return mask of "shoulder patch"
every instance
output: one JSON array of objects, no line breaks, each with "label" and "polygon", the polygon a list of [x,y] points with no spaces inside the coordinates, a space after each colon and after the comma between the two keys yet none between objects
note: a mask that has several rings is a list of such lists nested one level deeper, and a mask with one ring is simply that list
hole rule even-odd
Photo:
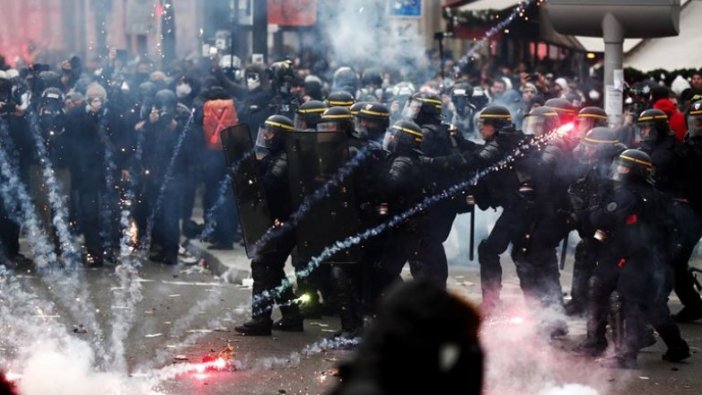
[{"label": "shoulder patch", "polygon": [[615,202],[609,202],[606,207],[607,211],[612,212],[616,210],[618,206],[619,205]]}]

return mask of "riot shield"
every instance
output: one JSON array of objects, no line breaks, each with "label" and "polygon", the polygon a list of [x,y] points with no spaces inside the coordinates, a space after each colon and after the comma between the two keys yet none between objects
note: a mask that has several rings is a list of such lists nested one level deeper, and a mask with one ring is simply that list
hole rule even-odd
[{"label": "riot shield", "polygon": [[248,125],[244,124],[239,124],[222,131],[220,136],[229,171],[235,171],[232,175],[232,186],[239,215],[240,224],[245,244],[247,256],[252,259],[253,248],[255,244],[266,232],[272,226],[272,220],[262,184],[257,160],[253,154],[253,144]]},{"label": "riot shield", "polygon": [[[304,203],[307,196],[311,196],[331,179],[338,176],[338,170],[349,161],[348,141],[345,134],[337,132],[297,132],[286,133],[286,149],[288,157],[290,186],[294,208],[299,207]],[[356,233],[360,230],[360,223],[353,191],[353,184],[351,176],[347,176],[343,181],[330,188],[320,201],[312,200],[310,206],[304,208],[307,212],[299,221],[296,227],[297,249],[298,259],[308,261],[313,257],[319,255],[325,248],[336,242]],[[352,263],[358,261],[358,246],[337,253],[325,262],[329,263]]]}]

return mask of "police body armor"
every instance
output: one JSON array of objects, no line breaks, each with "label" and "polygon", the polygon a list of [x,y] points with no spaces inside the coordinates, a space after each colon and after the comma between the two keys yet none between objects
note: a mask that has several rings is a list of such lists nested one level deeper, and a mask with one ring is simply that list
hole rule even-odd
[{"label": "police body armor", "polygon": [[[253,258],[254,247],[257,242],[273,224],[268,204],[261,179],[260,171],[253,153],[253,144],[248,125],[244,124],[239,124],[221,131],[221,140],[228,168],[232,175],[232,185],[238,210],[240,223],[245,245],[247,256]],[[276,243],[267,243],[266,248],[273,248]],[[235,163],[239,163],[237,169],[231,169]]]},{"label": "police body armor", "polygon": [[[310,204],[304,201],[308,200],[313,204],[305,209],[310,209],[298,221],[296,228],[298,258],[308,261],[313,257],[318,256],[327,247],[360,231],[360,223],[353,191],[353,178],[348,176],[336,186],[331,187],[320,201],[307,199],[337,174],[340,168],[350,160],[347,135],[339,132],[322,132],[296,131],[285,134],[285,147],[289,162],[289,176],[293,207]],[[357,247],[352,247],[334,255],[324,262],[331,263],[352,263],[358,261]]]}]

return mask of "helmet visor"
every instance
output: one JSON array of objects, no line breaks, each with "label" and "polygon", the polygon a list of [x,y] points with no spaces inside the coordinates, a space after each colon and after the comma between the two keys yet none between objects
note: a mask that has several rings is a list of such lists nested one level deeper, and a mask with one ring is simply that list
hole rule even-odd
[{"label": "helmet visor", "polygon": [[522,124],[522,132],[529,135],[540,136],[548,132],[545,126],[546,123],[543,117],[528,115],[524,117]]},{"label": "helmet visor", "polygon": [[339,123],[337,122],[321,122],[317,124],[317,131],[322,132],[339,132],[340,130]]},{"label": "helmet visor", "polygon": [[575,120],[575,126],[574,124],[575,131],[579,136],[583,136],[590,130],[595,127],[596,119],[588,117],[577,117]]},{"label": "helmet visor", "polygon": [[688,136],[694,138],[698,137],[702,137],[702,115],[688,115],[687,120],[688,132]]},{"label": "helmet visor", "polygon": [[657,138],[657,134],[655,124],[654,122],[641,122],[637,124],[637,136],[639,140],[643,142],[650,141],[655,141]]},{"label": "helmet visor", "polygon": [[268,125],[262,124],[259,128],[256,140],[256,147],[261,148],[266,150],[270,150],[273,145],[273,143],[275,136],[275,130]]},{"label": "helmet visor", "polygon": [[307,123],[305,117],[297,113],[296,113],[294,117],[294,125],[295,129],[299,130],[303,130],[307,128]]},{"label": "helmet visor", "polygon": [[397,137],[393,131],[387,131],[384,136],[382,145],[383,149],[390,152],[394,152],[396,145],[396,141]]},{"label": "helmet visor", "polygon": [[368,127],[367,128],[368,121],[363,120],[357,117],[354,117],[354,133],[357,138],[365,139],[368,138],[369,134]]},{"label": "helmet visor", "polygon": [[421,110],[422,102],[414,99],[410,98],[407,102],[402,112],[402,118],[413,120],[417,117]]}]

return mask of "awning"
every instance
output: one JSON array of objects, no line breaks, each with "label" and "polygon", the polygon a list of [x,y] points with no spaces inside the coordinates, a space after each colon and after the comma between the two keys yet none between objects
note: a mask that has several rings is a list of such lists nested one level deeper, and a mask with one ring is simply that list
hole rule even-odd
[{"label": "awning", "polygon": [[671,70],[683,68],[699,68],[702,64],[702,51],[698,48],[702,47],[702,1],[688,1],[681,10],[680,21],[680,34],[676,36],[651,39],[646,40],[624,56],[624,65],[644,71],[649,71],[659,68]]},{"label": "awning", "polygon": [[519,4],[522,0],[476,0],[461,6],[460,5],[459,11],[470,11],[491,10],[495,10],[499,11],[513,7]]},{"label": "awning", "polygon": [[546,12],[545,7],[540,7],[539,12],[539,21],[540,39],[546,42],[578,51],[586,51],[585,47],[573,36],[561,34],[555,30]]},{"label": "awning", "polygon": [[445,0],[442,6],[443,7],[449,7],[453,8],[454,7],[458,7],[468,3],[472,1],[473,0]]}]

